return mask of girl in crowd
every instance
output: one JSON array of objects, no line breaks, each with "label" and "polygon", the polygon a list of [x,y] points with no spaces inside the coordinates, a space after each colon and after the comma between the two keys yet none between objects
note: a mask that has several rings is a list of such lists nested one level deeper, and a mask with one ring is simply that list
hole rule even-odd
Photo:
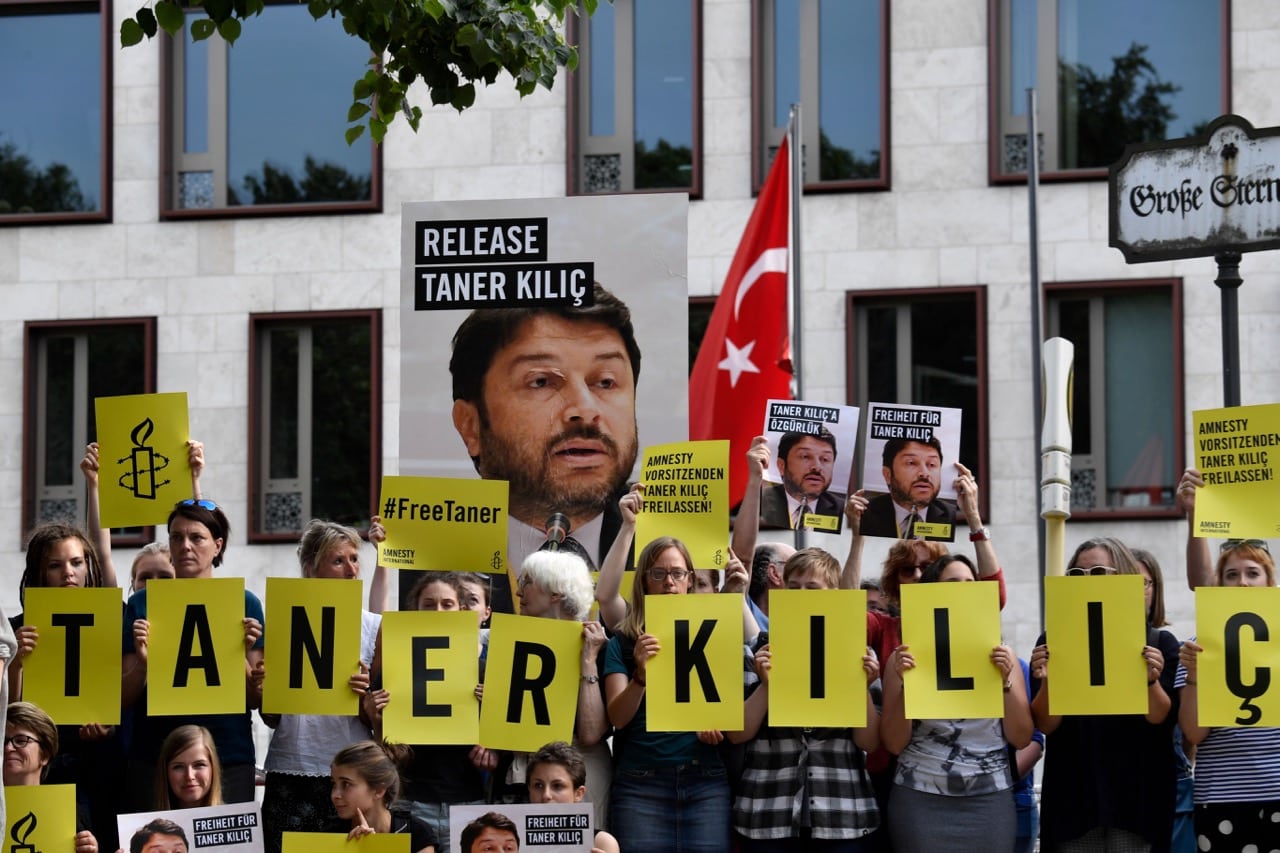
[{"label": "girl in crowd", "polygon": [[[872,851],[870,836],[880,824],[879,811],[865,766],[865,753],[879,746],[879,715],[868,688],[866,702],[867,725],[854,729],[774,727],[766,722],[772,654],[767,641],[754,650],[754,667],[759,680],[748,696],[744,708],[745,730],[726,735],[731,742],[746,742],[743,774],[733,805],[733,827],[739,835],[740,851]],[[838,589],[842,569],[835,558],[818,548],[806,548],[788,558],[782,574],[787,589]],[[869,648],[860,661],[869,685],[877,679],[880,670]]]},{"label": "girl in crowd", "polygon": [[172,730],[162,745],[156,770],[155,788],[156,794],[155,809],[161,811],[222,805],[222,774],[217,752],[210,732],[202,726],[184,725]]},{"label": "girl in crowd", "polygon": [[[587,770],[581,754],[576,748],[563,742],[555,742],[546,745],[533,754],[528,763],[527,792],[529,802],[534,804],[565,803],[583,802],[587,792]],[[608,832],[596,831],[591,853],[620,853],[617,840]]]},{"label": "girl in crowd", "polygon": [[[606,650],[605,683],[608,716],[615,729],[616,768],[611,799],[609,827],[634,851],[727,851],[729,847],[729,790],[725,769],[715,745],[724,738],[721,732],[652,732],[647,729],[645,701],[647,663],[663,651],[656,637],[644,631],[645,603],[647,596],[688,593],[692,583],[691,559],[685,545],[671,537],[661,537],[646,545],[638,558],[631,601]],[[625,521],[613,547],[626,551],[634,534],[634,521],[629,529]]]},{"label": "girl in crowd", "polygon": [[337,817],[332,823],[332,831],[347,832],[349,841],[377,833],[396,833],[409,835],[411,853],[435,853],[437,842],[433,830],[428,824],[401,810],[393,809],[400,791],[401,781],[397,764],[388,753],[387,748],[373,741],[367,740],[348,745],[333,757],[331,768],[331,801]]},{"label": "girl in crowd", "polygon": [[[263,608],[260,599],[245,589],[243,623],[246,653],[246,710],[238,713],[213,715],[191,715],[181,718],[148,715],[146,691],[150,623],[147,619],[147,589],[142,589],[130,598],[125,608],[122,677],[122,706],[133,710],[134,730],[129,749],[128,788],[136,811],[146,810],[154,797],[152,787],[160,747],[166,736],[182,721],[206,727],[211,733],[222,763],[222,797],[227,802],[252,802],[255,794],[255,757],[250,711],[261,704],[261,666],[263,658]],[[172,559],[177,579],[210,578],[223,560],[231,528],[224,513],[213,501],[189,498],[178,503],[171,512],[167,524]]]},{"label": "girl in crowd", "polygon": [[[266,783],[262,809],[265,851],[279,853],[283,831],[304,831],[332,820],[329,765],[334,747],[371,738],[371,728],[357,716],[260,714],[262,721],[274,730],[265,761]],[[354,580],[359,577],[361,538],[355,529],[334,522],[312,520],[305,526],[297,553],[303,578]],[[352,675],[348,684],[357,694],[364,695],[369,684],[368,668],[372,663],[376,639],[381,622],[381,617],[366,610],[362,614],[359,658],[361,671]]]},{"label": "girl in crowd", "polygon": [[[1280,728],[1251,726],[1231,727],[1207,727],[1200,724],[1198,713],[1198,655],[1204,650],[1194,639],[1183,642],[1175,687],[1180,689],[1179,721],[1187,740],[1196,745],[1194,789],[1195,810],[1193,822],[1199,851],[1269,850],[1280,835]],[[1215,568],[1215,585],[1229,587],[1275,587],[1276,566],[1266,543],[1260,540],[1225,540]],[[1241,717],[1247,719],[1248,708],[1241,708]]]},{"label": "girl in crowd", "polygon": [[[59,742],[58,731],[51,717],[36,705],[24,702],[8,704],[3,745],[3,781],[5,786],[40,785],[45,779],[51,762],[57,755]],[[82,826],[83,821],[78,814],[78,830],[74,837],[75,853],[98,853],[98,843],[93,833]]]},{"label": "girl in crowd", "polygon": [[[1033,724],[1023,677],[1016,655],[1007,645],[994,646],[989,657],[1003,679],[1004,694],[1003,717],[994,719],[908,720],[905,714],[904,673],[916,666],[908,645],[900,645],[889,659],[884,682],[884,710],[881,735],[887,748],[898,756],[889,816],[890,835],[895,852],[914,853],[936,849],[940,832],[945,834],[947,847],[959,850],[989,849],[995,853],[1012,853],[1016,831],[1015,805],[1011,792],[1015,782],[1007,748],[1022,749],[1031,741]],[[977,567],[964,555],[944,555],[929,565],[919,579],[921,583],[978,581]]]},{"label": "girl in crowd", "polygon": [[[1146,715],[1052,715],[1049,710],[1049,676],[1052,672],[1051,649],[1042,634],[1031,656],[1033,713],[1037,726],[1047,737],[1041,804],[1041,846],[1045,852],[1086,850],[1169,850],[1177,778],[1171,734],[1176,717],[1174,684],[1178,644],[1170,633],[1149,627],[1145,648],[1132,650],[1147,662],[1148,708]],[[1073,554],[1066,573],[1070,576],[1141,574],[1141,568],[1129,549],[1117,539],[1106,537],[1084,541]]]},{"label": "girl in crowd", "polygon": [[147,582],[152,579],[173,579],[175,575],[167,543],[151,542],[139,549],[131,565],[129,593],[133,593],[145,588]]}]

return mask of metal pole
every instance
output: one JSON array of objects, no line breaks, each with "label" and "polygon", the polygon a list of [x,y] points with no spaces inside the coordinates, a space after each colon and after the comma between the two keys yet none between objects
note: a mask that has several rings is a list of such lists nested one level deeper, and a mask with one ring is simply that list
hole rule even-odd
[{"label": "metal pole", "polygon": [[[796,103],[791,106],[788,125],[788,133],[790,137],[789,156],[789,217],[790,227],[788,261],[788,279],[790,283],[791,319],[791,355],[793,374],[794,398],[804,400],[801,259],[801,203],[804,183],[802,150],[803,146],[801,110],[801,104]],[[799,550],[807,545],[807,530],[801,525],[794,530],[794,546]]]},{"label": "metal pole", "polygon": [[[1044,412],[1044,393],[1041,366],[1042,361],[1043,323],[1039,262],[1038,211],[1038,186],[1040,169],[1038,135],[1038,106],[1036,88],[1027,88],[1027,153],[1029,240],[1029,272],[1031,339],[1031,358],[1033,390],[1033,436],[1040,437],[1042,433]],[[1037,537],[1037,565],[1042,568],[1038,574],[1041,626],[1044,618],[1044,568],[1046,564],[1046,535],[1045,524],[1038,520],[1035,526]],[[1043,479],[1043,456],[1037,452],[1035,456],[1035,484],[1040,485]]]},{"label": "metal pole", "polygon": [[1214,255],[1218,268],[1218,277],[1214,280],[1220,291],[1223,366],[1224,406],[1232,407],[1241,405],[1239,350],[1238,290],[1242,283],[1239,267],[1242,253],[1234,251],[1223,251]]}]

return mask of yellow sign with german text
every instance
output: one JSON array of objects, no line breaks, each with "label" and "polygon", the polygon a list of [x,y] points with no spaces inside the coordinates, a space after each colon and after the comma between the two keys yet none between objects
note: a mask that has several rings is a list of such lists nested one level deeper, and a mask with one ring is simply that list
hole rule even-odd
[{"label": "yellow sign with german text", "polygon": [[576,621],[492,614],[486,671],[496,676],[487,679],[480,715],[480,742],[489,748],[533,752],[552,741],[572,741],[580,688],[599,690],[599,684],[587,685],[581,681],[582,624]]},{"label": "yellow sign with german text", "polygon": [[69,784],[50,785],[8,785],[4,786],[6,847],[13,853],[72,853],[76,850],[75,837],[77,831],[75,785]]},{"label": "yellow sign with german text", "polygon": [[733,594],[674,594],[645,596],[646,631],[658,638],[660,650],[648,663],[646,669],[646,691],[647,727],[649,731],[741,730],[743,726],[743,667],[742,596]]},{"label": "yellow sign with german text", "polygon": [[207,714],[243,713],[246,706],[246,680],[244,619],[245,601],[244,584],[242,578],[202,578],[198,579],[161,579],[149,581],[145,592],[147,599],[147,617],[150,626],[147,688],[148,713],[154,715],[189,715],[194,707]]},{"label": "yellow sign with german text", "polygon": [[356,715],[359,709],[359,697],[348,686],[350,676],[359,671],[362,583],[358,580],[323,578],[267,578],[266,617],[273,630],[265,646],[265,678],[263,686],[263,712],[274,714]]},{"label": "yellow sign with german text", "polygon": [[192,496],[192,481],[186,443],[189,437],[187,396],[185,392],[95,398],[95,411],[99,449],[99,479],[100,523],[105,529],[165,523],[176,502]]},{"label": "yellow sign with german text", "polygon": [[1048,663],[1049,708],[1052,715],[1147,714],[1149,702],[1143,650],[1146,644],[1146,623],[1142,576],[1136,575],[1053,577],[1045,578],[1045,608],[1046,642],[1050,655]]},{"label": "yellow sign with german text", "polygon": [[384,476],[378,505],[388,538],[378,548],[379,564],[391,568],[499,573],[507,571],[508,481],[426,477]]},{"label": "yellow sign with german text", "polygon": [[479,709],[475,691],[479,678],[479,631],[476,613],[469,611],[384,612],[382,626],[383,683],[391,698],[383,711],[384,737],[390,741],[413,744],[476,744],[479,739]]},{"label": "yellow sign with german text", "polygon": [[973,719],[1002,717],[1004,712],[1003,677],[991,660],[992,650],[1001,643],[1001,632],[998,584],[975,581],[971,583],[936,583],[904,585],[901,590],[903,642],[908,645],[916,666],[904,674],[905,716],[910,719]]},{"label": "yellow sign with german text", "polygon": [[1280,525],[1273,508],[1280,502],[1280,403],[1197,411],[1192,414],[1196,465],[1206,482],[1196,493],[1194,534],[1199,537],[1224,538],[1266,538],[1280,535]]},{"label": "yellow sign with german text", "polygon": [[1280,687],[1273,682],[1280,669],[1280,588],[1215,588],[1199,587],[1195,597],[1197,643],[1205,650],[1197,656],[1197,720],[1201,726],[1255,727],[1280,725]]},{"label": "yellow sign with german text", "polygon": [[866,592],[862,590],[797,590],[777,589],[769,592],[770,623],[769,638],[771,661],[768,716],[770,725],[781,726],[845,728],[865,726],[867,681],[859,650],[866,649],[866,621],[860,617],[866,610]]},{"label": "yellow sign with german text", "polygon": [[26,590],[24,622],[38,630],[38,645],[25,661],[23,669],[23,698],[41,707],[60,725],[80,725],[92,723],[115,725],[120,723],[122,610],[119,589],[112,588],[33,588]]},{"label": "yellow sign with german text", "polygon": [[674,443],[645,448],[641,479],[645,487],[643,509],[637,518],[635,545],[638,551],[649,542],[661,536],[671,536],[682,541],[688,549],[697,569],[724,569],[729,559],[726,536],[729,513],[727,472],[729,442],[722,440]]}]

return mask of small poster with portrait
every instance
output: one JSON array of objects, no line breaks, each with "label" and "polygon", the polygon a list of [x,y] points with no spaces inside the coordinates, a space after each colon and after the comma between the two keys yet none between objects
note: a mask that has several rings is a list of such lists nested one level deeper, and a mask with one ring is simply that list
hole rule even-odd
[{"label": "small poster with portrait", "polygon": [[769,441],[770,462],[763,474],[760,507],[761,528],[786,529],[807,529],[838,534],[843,526],[845,502],[850,488],[859,421],[859,409],[855,407],[789,400],[768,400],[763,433]]},{"label": "small poster with portrait", "polygon": [[561,853],[591,853],[595,834],[592,825],[593,806],[586,801],[570,803],[463,805],[449,807],[449,827],[450,849],[456,853],[490,853],[496,851],[511,853],[521,850],[555,850]]},{"label": "small poster with portrait", "polygon": [[862,487],[869,502],[859,525],[862,535],[891,538],[954,541],[957,515],[956,467],[960,447],[962,410],[954,408],[871,402],[867,408]]},{"label": "small poster with portrait", "polygon": [[187,853],[198,850],[208,853],[262,853],[264,846],[262,835],[260,808],[257,803],[237,803],[214,806],[118,815],[117,822],[122,849],[145,853]]}]

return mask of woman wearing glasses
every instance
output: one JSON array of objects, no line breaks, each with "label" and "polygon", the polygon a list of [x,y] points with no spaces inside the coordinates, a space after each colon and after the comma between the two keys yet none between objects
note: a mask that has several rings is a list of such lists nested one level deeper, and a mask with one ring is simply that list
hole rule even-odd
[{"label": "woman wearing glasses", "polygon": [[[138,812],[151,808],[155,767],[164,740],[173,729],[184,723],[204,726],[212,733],[223,768],[223,799],[229,803],[253,801],[255,792],[255,755],[250,712],[261,704],[261,678],[264,612],[260,599],[245,589],[243,622],[246,656],[247,705],[244,711],[232,714],[153,717],[147,714],[146,688],[150,624],[147,618],[147,588],[131,596],[125,608],[122,677],[122,707],[132,711],[133,730],[128,759],[129,793]],[[189,498],[176,504],[167,522],[171,557],[177,579],[211,578],[224,557],[231,526],[223,512],[213,501]]]},{"label": "woman wearing glasses", "polygon": [[[3,779],[5,787],[39,785],[45,780],[50,762],[57,756],[59,740],[58,730],[49,714],[34,704],[23,702],[14,702],[8,706],[3,744]],[[83,821],[78,814],[74,846],[76,853],[98,853],[98,843],[93,833],[83,828]],[[11,814],[10,819],[21,816]],[[15,850],[21,846],[15,843]]]},{"label": "woman wearing glasses", "polygon": [[[1182,694],[1178,720],[1188,741],[1197,745],[1194,787],[1194,823],[1200,851],[1270,849],[1280,834],[1280,728],[1251,726],[1231,727],[1204,727],[1198,720],[1198,655],[1204,649],[1192,639],[1182,645],[1176,684]],[[1275,564],[1266,543],[1260,540],[1225,540],[1214,570],[1215,585],[1227,587],[1274,587],[1276,580]]]},{"label": "woman wearing glasses", "polygon": [[[1176,718],[1174,681],[1177,667],[1178,643],[1171,633],[1149,626],[1145,647],[1132,650],[1147,662],[1148,710],[1145,715],[1060,716],[1049,713],[1050,647],[1042,634],[1031,656],[1033,712],[1037,726],[1047,737],[1041,804],[1041,844],[1044,851],[1168,850],[1172,831],[1177,773],[1171,735]],[[1140,564],[1124,544],[1111,537],[1083,541],[1073,554],[1066,573],[1070,576],[1142,575]]]},{"label": "woman wearing glasses", "polygon": [[[652,732],[647,729],[645,700],[647,663],[664,652],[655,636],[645,632],[645,601],[648,596],[689,593],[693,583],[692,560],[681,541],[663,536],[648,544],[639,555],[630,604],[606,650],[605,689],[609,720],[615,728],[615,773],[611,795],[609,830],[633,851],[729,851],[730,795],[725,769],[716,746],[723,738],[722,732]],[[621,548],[628,548],[635,528],[623,529],[613,545],[627,538]]]}]

